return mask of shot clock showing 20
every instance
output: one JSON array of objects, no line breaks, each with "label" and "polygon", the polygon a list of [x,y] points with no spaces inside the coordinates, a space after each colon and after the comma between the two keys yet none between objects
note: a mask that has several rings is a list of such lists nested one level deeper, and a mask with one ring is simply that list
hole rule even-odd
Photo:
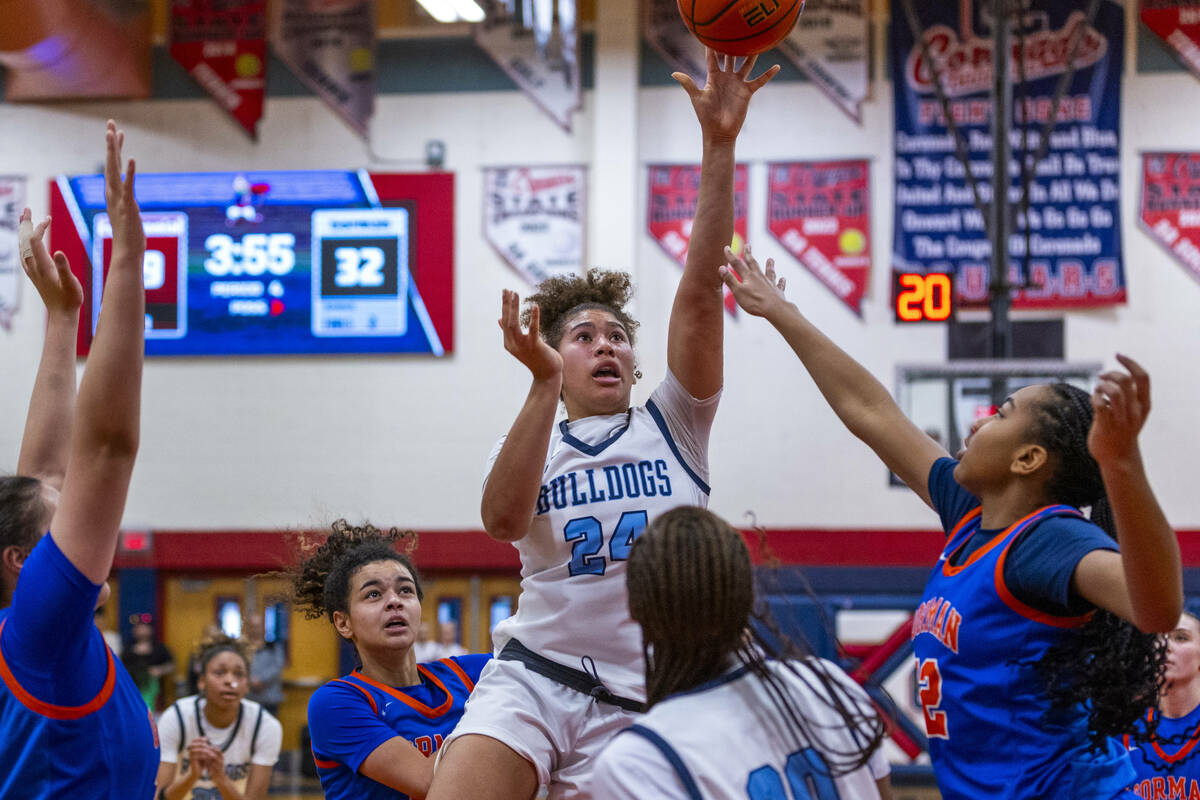
[{"label": "shot clock showing 20", "polygon": [[[144,263],[147,304],[147,355],[301,354],[306,353],[446,353],[452,345],[452,176],[446,174],[388,175],[330,171],[178,174],[139,174],[136,188],[148,241]],[[58,179],[52,186],[52,216],[75,223],[52,228],[52,246],[66,251],[86,288],[86,318],[92,322],[80,334],[79,353],[86,353],[99,311],[98,304],[111,252],[111,227],[103,210],[103,186],[98,175]]]}]

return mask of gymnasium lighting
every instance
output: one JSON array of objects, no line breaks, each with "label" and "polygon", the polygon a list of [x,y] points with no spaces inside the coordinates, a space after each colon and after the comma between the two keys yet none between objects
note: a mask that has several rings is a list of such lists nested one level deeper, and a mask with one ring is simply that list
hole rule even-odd
[{"label": "gymnasium lighting", "polygon": [[468,22],[482,22],[485,18],[485,13],[475,0],[451,0],[459,17]]},{"label": "gymnasium lighting", "polygon": [[447,23],[462,20],[469,22],[480,22],[484,20],[485,13],[475,0],[418,0],[422,7],[439,22]]}]

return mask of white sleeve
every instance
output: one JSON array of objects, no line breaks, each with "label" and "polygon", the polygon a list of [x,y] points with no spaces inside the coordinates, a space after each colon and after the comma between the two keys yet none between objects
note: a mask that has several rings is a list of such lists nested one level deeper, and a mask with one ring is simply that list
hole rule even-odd
[{"label": "white sleeve", "polygon": [[659,750],[639,735],[626,733],[615,737],[605,748],[595,762],[592,771],[591,797],[607,800],[638,800],[651,797],[661,800],[689,800],[690,796],[678,774]]},{"label": "white sleeve", "polygon": [[868,761],[867,768],[872,778],[877,781],[882,778],[889,776],[891,771],[889,763],[883,751],[885,749],[880,746],[872,755]]},{"label": "white sleeve", "polygon": [[709,398],[699,399],[692,397],[669,369],[664,379],[651,395],[650,399],[661,413],[671,435],[687,464],[706,484],[709,480],[708,457],[709,436],[721,394],[720,390]]},{"label": "white sleeve", "polygon": [[[819,659],[825,670],[847,693],[852,701],[857,704],[860,713],[870,716],[877,716],[878,713],[870,697],[862,686],[852,679],[837,664],[825,659]],[[876,780],[890,775],[891,769],[884,752],[884,748],[878,747],[870,757],[866,766],[872,778]],[[859,747],[859,741],[853,736],[851,740],[854,745]]]},{"label": "white sleeve", "polygon": [[278,759],[281,747],[282,737],[282,730],[281,723],[272,715],[268,712],[264,711],[254,747],[254,753],[251,763],[255,765],[274,766]]},{"label": "white sleeve", "polygon": [[495,444],[489,454],[486,463],[482,486],[485,488],[492,469],[507,438],[507,434],[503,434]]},{"label": "white sleeve", "polygon": [[160,759],[162,763],[178,763],[178,757],[181,750],[181,738],[183,734],[180,727],[180,715],[176,713],[178,709],[177,705],[173,704],[160,715],[157,723],[161,753]]}]

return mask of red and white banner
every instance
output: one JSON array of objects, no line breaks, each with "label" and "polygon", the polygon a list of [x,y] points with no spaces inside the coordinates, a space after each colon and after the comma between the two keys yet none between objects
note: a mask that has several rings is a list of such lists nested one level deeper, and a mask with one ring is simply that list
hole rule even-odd
[{"label": "red and white banner", "polygon": [[860,108],[868,93],[869,79],[868,40],[868,0],[807,0],[792,32],[779,43],[778,48],[843,111],[857,122],[861,123]]},{"label": "red and white banner", "polygon": [[533,286],[552,276],[583,273],[586,207],[586,166],[560,166],[496,167],[485,169],[484,228],[485,237],[507,263]]},{"label": "red and white banner", "polygon": [[853,311],[862,316],[861,304],[868,285],[871,262],[869,218],[869,163],[863,159],[825,162],[784,162],[768,164],[768,228],[785,249]]},{"label": "red and white banner", "polygon": [[293,73],[329,105],[362,138],[368,138],[370,121],[373,115],[376,89],[375,78],[376,9],[374,0],[274,0],[271,36],[272,48]]},{"label": "red and white banner", "polygon": [[[649,170],[649,183],[647,207],[647,227],[650,235],[668,255],[672,257],[681,267],[685,265],[693,222],[697,207],[701,170],[700,165],[650,165]],[[735,166],[734,183],[734,237],[730,247],[740,255],[748,235],[748,167],[744,163]],[[736,316],[737,304],[726,288],[724,299],[724,306],[730,314]]]},{"label": "red and white banner", "polygon": [[1200,10],[1193,1],[1185,0],[1140,0],[1140,20],[1173,51],[1194,75],[1200,77]]},{"label": "red and white banner", "polygon": [[171,55],[212,97],[228,113],[253,137],[263,112],[266,56],[266,0],[171,0],[169,37]]},{"label": "red and white banner", "polygon": [[23,270],[20,265],[18,230],[19,217],[26,204],[26,178],[14,176],[0,176],[0,327],[10,331],[13,317],[19,307],[23,277]]},{"label": "red and white banner", "polygon": [[1143,154],[1140,220],[1147,233],[1161,244],[1195,279],[1200,280],[1200,152],[1159,152]]}]

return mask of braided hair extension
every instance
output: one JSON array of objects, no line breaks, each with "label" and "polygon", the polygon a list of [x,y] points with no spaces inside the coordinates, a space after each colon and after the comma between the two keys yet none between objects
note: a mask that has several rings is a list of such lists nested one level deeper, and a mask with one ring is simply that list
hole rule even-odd
[{"label": "braided hair extension", "polygon": [[409,555],[416,547],[416,533],[392,528],[385,532],[367,523],[353,527],[343,518],[332,523],[330,534],[322,541],[301,539],[299,561],[284,574],[291,581],[294,601],[309,620],[326,616],[332,621],[334,611],[349,612],[350,577],[362,566],[377,561],[394,560],[406,566],[413,578],[419,600],[424,598],[418,573]]},{"label": "braided hair extension", "polygon": [[[1105,610],[1098,608],[1084,625],[1048,650],[1034,666],[1044,681],[1052,703],[1047,715],[1057,715],[1081,705],[1087,709],[1089,735],[1093,748],[1102,749],[1106,738],[1132,732],[1148,708],[1156,706],[1165,668],[1166,644],[1162,637],[1141,632],[1130,623]],[[1052,472],[1045,489],[1050,500],[1080,507],[1091,506],[1091,520],[1115,540],[1115,527],[1099,466],[1088,450],[1087,439],[1094,414],[1088,392],[1065,383],[1048,384],[1049,399],[1038,406],[1034,436],[1050,452]],[[1140,734],[1154,736],[1143,724]]]},{"label": "braided hair extension", "polygon": [[[647,710],[672,694],[696,687],[723,674],[736,659],[765,685],[796,743],[819,745],[832,775],[846,774],[864,765],[880,744],[885,730],[882,720],[856,703],[821,660],[803,652],[779,632],[764,609],[754,609],[754,578],[748,550],[739,533],[714,514],[698,507],[679,507],[659,516],[636,541],[628,561],[627,583],[631,617],[641,625],[647,670]],[[766,661],[779,658],[781,665],[802,681],[811,694],[834,710],[861,746],[843,752],[826,741],[826,725],[807,719],[797,706],[789,689]],[[753,617],[765,623],[784,645],[777,649],[749,624]]]},{"label": "braided hair extension", "polygon": [[[635,344],[638,323],[629,316],[624,309],[632,295],[631,277],[628,273],[591,268],[584,276],[573,275],[553,276],[541,282],[534,293],[527,298],[527,302],[539,306],[542,339],[553,348],[558,349],[568,319],[579,311],[595,309],[609,312],[624,326],[631,346]],[[527,326],[530,321],[530,310],[528,306],[522,313],[521,322]]]}]

